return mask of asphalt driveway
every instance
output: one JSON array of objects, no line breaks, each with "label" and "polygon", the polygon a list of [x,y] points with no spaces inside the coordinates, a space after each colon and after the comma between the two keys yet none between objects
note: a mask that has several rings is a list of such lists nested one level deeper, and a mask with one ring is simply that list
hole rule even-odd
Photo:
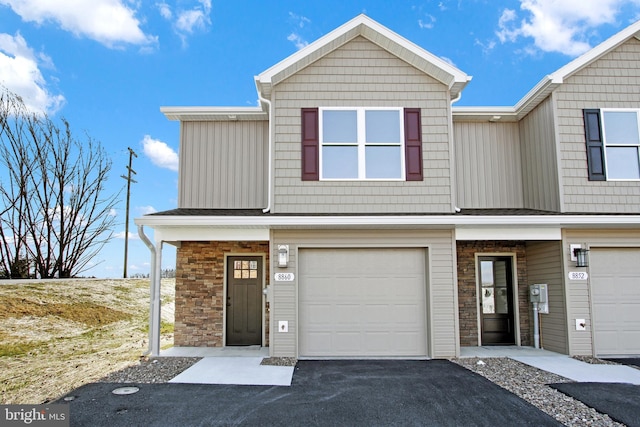
[{"label": "asphalt driveway", "polygon": [[88,384],[70,393],[75,399],[70,402],[71,426],[222,426],[232,425],[289,426],[293,425],[318,426],[348,425],[353,426],[427,425],[436,426],[487,426],[506,425],[557,426],[562,424],[522,399],[456,364],[443,360],[414,361],[378,360],[298,361],[291,387],[187,384],[136,384],[140,389],[139,393],[123,396],[115,395],[110,392],[123,384],[101,383]]}]

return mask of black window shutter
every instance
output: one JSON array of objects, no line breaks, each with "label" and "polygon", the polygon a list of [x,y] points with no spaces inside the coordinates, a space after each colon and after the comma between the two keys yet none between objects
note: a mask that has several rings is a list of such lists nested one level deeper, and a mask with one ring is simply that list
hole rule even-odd
[{"label": "black window shutter", "polygon": [[303,181],[315,181],[319,180],[319,127],[318,108],[302,108],[301,113],[302,141],[301,152],[301,177]]},{"label": "black window shutter", "polygon": [[588,169],[589,181],[602,181],[606,180],[604,155],[604,148],[599,109],[583,109],[584,119]]},{"label": "black window shutter", "polygon": [[405,157],[406,181],[423,181],[422,144],[421,113],[420,108],[404,108],[404,115],[405,137]]}]

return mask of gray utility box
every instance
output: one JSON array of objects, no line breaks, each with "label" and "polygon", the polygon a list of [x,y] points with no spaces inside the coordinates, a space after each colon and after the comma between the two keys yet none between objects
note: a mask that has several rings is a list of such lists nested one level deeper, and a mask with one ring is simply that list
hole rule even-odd
[{"label": "gray utility box", "polygon": [[549,314],[548,299],[548,284],[533,284],[529,286],[529,298],[532,303],[538,303],[538,312],[544,314]]}]

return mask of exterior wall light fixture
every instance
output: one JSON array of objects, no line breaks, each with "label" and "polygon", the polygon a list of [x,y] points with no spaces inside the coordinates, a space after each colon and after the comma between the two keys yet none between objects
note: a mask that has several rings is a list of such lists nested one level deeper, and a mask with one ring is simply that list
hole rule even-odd
[{"label": "exterior wall light fixture", "polygon": [[573,254],[575,257],[576,267],[588,267],[588,254],[589,250],[579,247],[577,247],[573,249]]},{"label": "exterior wall light fixture", "polygon": [[278,267],[286,267],[288,266],[289,256],[289,245],[278,245]]}]

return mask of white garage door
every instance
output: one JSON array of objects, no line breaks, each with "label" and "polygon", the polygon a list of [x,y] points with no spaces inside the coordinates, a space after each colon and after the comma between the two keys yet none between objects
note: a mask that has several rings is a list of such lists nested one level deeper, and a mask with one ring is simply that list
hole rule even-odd
[{"label": "white garage door", "polygon": [[304,357],[426,356],[426,299],[425,250],[412,248],[390,249],[300,249],[299,254],[299,354]]},{"label": "white garage door", "polygon": [[640,249],[606,248],[608,249],[591,249],[590,254],[590,276],[592,291],[594,342],[596,355],[604,356],[609,355],[640,355]]}]

